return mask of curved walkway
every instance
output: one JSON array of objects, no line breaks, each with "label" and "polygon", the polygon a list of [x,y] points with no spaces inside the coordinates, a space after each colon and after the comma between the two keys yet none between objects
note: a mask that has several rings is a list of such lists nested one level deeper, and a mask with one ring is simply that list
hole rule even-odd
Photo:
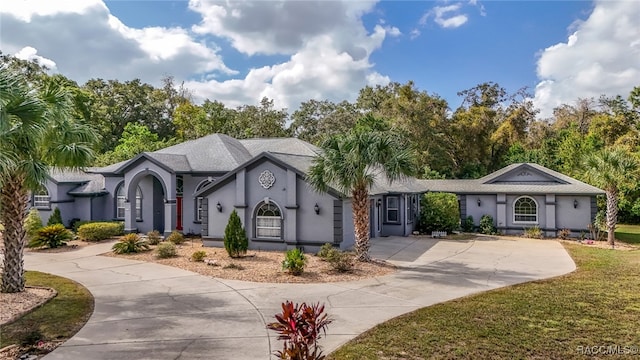
[{"label": "curved walkway", "polygon": [[86,325],[72,338],[45,358],[50,359],[192,359],[196,358],[245,359],[269,359],[272,351],[280,348],[280,342],[264,327],[280,309],[281,302],[287,300],[325,303],[327,311],[334,320],[323,343],[325,354],[378,323],[416,309],[474,293],[518,283],[561,275],[573,271],[575,265],[560,243],[550,240],[511,239],[486,237],[468,241],[397,238],[374,239],[371,251],[374,257],[388,260],[400,266],[401,270],[393,275],[352,282],[316,284],[281,284],[255,283],[211,278],[163,265],[95,255],[109,251],[111,244],[99,244],[72,252],[52,254],[26,253],[25,264],[28,269],[52,273],[73,279],[87,287],[95,298],[95,311]]}]

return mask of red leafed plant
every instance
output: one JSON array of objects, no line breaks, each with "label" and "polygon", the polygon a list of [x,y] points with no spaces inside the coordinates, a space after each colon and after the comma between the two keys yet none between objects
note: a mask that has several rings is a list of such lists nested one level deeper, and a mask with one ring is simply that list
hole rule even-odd
[{"label": "red leafed plant", "polygon": [[321,337],[321,332],[326,335],[326,328],[332,321],[324,311],[324,305],[318,304],[307,305],[307,303],[297,304],[287,301],[282,304],[283,313],[274,315],[277,321],[266,325],[268,329],[273,330],[279,333],[278,340],[284,340],[283,350],[273,352],[279,359],[296,360],[320,360],[325,358],[317,342]]}]

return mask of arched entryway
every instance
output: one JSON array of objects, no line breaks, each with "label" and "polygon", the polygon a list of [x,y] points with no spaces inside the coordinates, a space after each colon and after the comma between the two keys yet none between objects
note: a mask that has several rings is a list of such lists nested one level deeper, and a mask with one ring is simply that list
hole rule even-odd
[{"label": "arched entryway", "polygon": [[133,176],[127,187],[126,208],[127,212],[125,220],[125,228],[134,230],[140,233],[145,233],[153,230],[157,230],[161,233],[166,233],[167,229],[165,221],[166,217],[166,192],[166,187],[161,176],[153,171],[145,170]]}]

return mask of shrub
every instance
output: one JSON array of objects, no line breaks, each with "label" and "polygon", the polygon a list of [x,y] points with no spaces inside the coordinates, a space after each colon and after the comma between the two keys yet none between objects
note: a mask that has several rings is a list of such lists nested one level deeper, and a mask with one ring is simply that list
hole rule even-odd
[{"label": "shrub", "polygon": [[419,230],[424,233],[429,233],[433,231],[445,231],[450,232],[459,228],[460,219],[457,196],[453,194],[447,193],[426,193],[423,197],[421,203],[421,209],[419,221]]},{"label": "shrub", "polygon": [[473,232],[475,228],[475,224],[473,216],[469,215],[470,216],[467,216],[461,227],[464,232]]},{"label": "shrub", "polygon": [[63,223],[60,210],[58,207],[56,207],[48,219],[47,224],[48,226],[58,224],[63,224]]},{"label": "shrub", "polygon": [[144,251],[149,250],[149,246],[147,242],[141,238],[138,234],[131,233],[122,237],[120,241],[113,245],[112,249],[114,253],[119,254],[137,253]]},{"label": "shrub", "polygon": [[488,235],[494,234],[496,233],[496,229],[494,225],[494,221],[492,216],[486,214],[481,217],[479,224],[479,229],[480,233],[485,234],[490,234]]},{"label": "shrub", "polygon": [[533,238],[540,239],[543,237],[543,233],[541,229],[537,226],[532,227],[524,229],[524,236],[528,238]]},{"label": "shrub", "polygon": [[207,252],[202,250],[198,250],[200,251],[195,251],[191,256],[191,260],[195,262],[203,262],[207,255]]},{"label": "shrub", "polygon": [[323,260],[327,260],[328,257],[332,251],[332,250],[336,250],[335,249],[331,243],[326,243],[322,245],[318,253],[317,252],[317,256],[323,259]]},{"label": "shrub", "polygon": [[241,221],[236,211],[234,209],[230,215],[228,223],[225,229],[224,242],[225,249],[230,257],[234,258],[246,254],[248,247],[248,239],[245,230],[242,226]]},{"label": "shrub", "polygon": [[228,269],[243,270],[245,269],[242,265],[233,263],[226,264],[228,265],[223,266],[223,269]]},{"label": "shrub", "polygon": [[91,222],[79,226],[77,234],[82,240],[89,241],[98,241],[121,235],[124,233],[124,224],[121,222]]},{"label": "shrub", "polygon": [[156,230],[152,230],[147,233],[147,242],[151,245],[158,245],[161,241],[162,240],[160,232]]},{"label": "shrub", "polygon": [[40,230],[43,226],[41,218],[39,213],[36,208],[31,208],[25,220],[24,227],[27,235],[27,239],[29,242],[35,238],[37,234],[38,230]]},{"label": "shrub", "polygon": [[327,259],[333,269],[334,270],[340,272],[348,272],[352,270],[354,266],[354,258],[352,254],[335,249],[333,250]]},{"label": "shrub", "polygon": [[177,231],[173,231],[172,233],[167,236],[166,240],[172,243],[177,245],[181,244],[185,242],[185,238],[183,234]]},{"label": "shrub", "polygon": [[279,334],[278,340],[284,340],[283,350],[275,351],[274,355],[281,359],[309,359],[314,360],[323,359],[322,351],[318,342],[323,332],[326,336],[326,329],[332,321],[324,311],[324,305],[316,304],[309,306],[305,303],[299,304],[294,304],[286,300],[282,305],[282,313],[275,315],[276,321],[272,323],[266,324],[268,329],[275,331]]},{"label": "shrub", "polygon": [[46,246],[50,248],[56,248],[65,245],[67,241],[73,240],[73,234],[68,230],[61,224],[55,224],[39,229],[35,236],[28,244],[29,247],[37,247]]},{"label": "shrub", "polygon": [[168,258],[173,257],[177,255],[176,245],[174,243],[170,242],[163,242],[157,246],[157,257],[160,258]]},{"label": "shrub", "polygon": [[306,258],[301,250],[297,248],[286,251],[285,258],[283,261],[282,266],[283,270],[287,270],[290,274],[295,275],[299,275],[303,273],[306,262]]},{"label": "shrub", "polygon": [[567,239],[569,238],[571,234],[571,230],[566,228],[559,230],[557,236],[561,239]]}]

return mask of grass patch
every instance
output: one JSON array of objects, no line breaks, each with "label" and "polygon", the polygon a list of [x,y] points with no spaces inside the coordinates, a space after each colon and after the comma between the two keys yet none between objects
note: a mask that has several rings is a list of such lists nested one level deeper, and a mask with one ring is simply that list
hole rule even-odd
[{"label": "grass patch", "polygon": [[617,240],[632,244],[640,244],[640,225],[630,225],[618,224],[616,228],[615,236]]},{"label": "grass patch", "polygon": [[424,308],[381,324],[348,343],[332,354],[329,359],[449,359],[453,358],[474,359],[511,359],[520,358],[557,359],[586,358],[578,352],[579,346],[640,346],[640,331],[638,327],[640,316],[640,253],[636,251],[615,251],[567,244],[567,249],[578,266],[578,271],[561,277],[512,286]]},{"label": "grass patch", "polygon": [[88,320],[93,311],[94,299],[90,292],[83,286],[69,279],[49,274],[33,271],[25,272],[26,285],[52,287],[58,292],[57,296],[38,309],[24,316],[15,322],[7,325],[3,325],[0,329],[0,348],[11,344],[24,345],[30,345],[40,340],[46,341],[65,340],[76,334]]}]

